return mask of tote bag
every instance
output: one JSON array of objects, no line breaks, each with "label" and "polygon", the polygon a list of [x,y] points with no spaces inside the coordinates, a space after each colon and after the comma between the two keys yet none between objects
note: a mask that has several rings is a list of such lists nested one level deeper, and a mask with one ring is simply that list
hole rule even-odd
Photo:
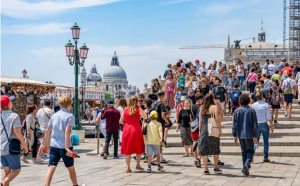
[{"label": "tote bag", "polygon": [[215,112],[215,107],[213,110],[212,117],[210,118],[208,118],[208,130],[209,136],[216,137],[220,136],[219,135],[219,132],[218,125],[217,125],[214,112]]}]

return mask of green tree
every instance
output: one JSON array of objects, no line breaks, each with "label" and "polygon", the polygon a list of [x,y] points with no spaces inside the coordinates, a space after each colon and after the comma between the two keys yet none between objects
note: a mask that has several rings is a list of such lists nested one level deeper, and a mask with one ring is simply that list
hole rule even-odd
[{"label": "green tree", "polygon": [[111,93],[106,92],[105,95],[105,100],[112,100],[113,98],[111,94]]}]

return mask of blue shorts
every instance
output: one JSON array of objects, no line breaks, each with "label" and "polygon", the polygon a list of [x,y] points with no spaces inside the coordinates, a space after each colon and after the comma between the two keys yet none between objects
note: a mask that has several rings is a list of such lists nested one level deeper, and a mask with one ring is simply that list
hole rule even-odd
[{"label": "blue shorts", "polygon": [[[66,153],[67,153],[65,149],[61,149],[53,147],[50,147],[50,151],[49,166],[57,166],[57,165],[61,158],[62,158],[65,165],[65,167],[70,167],[74,165],[74,160],[73,158],[66,155]],[[72,148],[74,147],[70,147],[70,150],[74,149]]]},{"label": "blue shorts", "polygon": [[21,169],[21,164],[20,155],[15,155],[7,154],[9,155],[1,156],[1,161],[2,167],[9,167],[11,169]]},{"label": "blue shorts", "polygon": [[284,94],[284,101],[288,103],[288,104],[293,102],[293,94]]},{"label": "blue shorts", "polygon": [[160,145],[152,145],[148,144],[147,147],[147,151],[148,155],[156,155],[160,154]]}]

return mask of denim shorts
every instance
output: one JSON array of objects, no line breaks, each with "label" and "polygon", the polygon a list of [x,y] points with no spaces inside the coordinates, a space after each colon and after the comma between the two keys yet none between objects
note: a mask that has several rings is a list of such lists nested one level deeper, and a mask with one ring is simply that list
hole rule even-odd
[{"label": "denim shorts", "polygon": [[147,151],[148,155],[154,155],[152,154],[156,155],[160,154],[160,145],[149,145],[148,143],[147,147]]},{"label": "denim shorts", "polygon": [[293,102],[293,94],[284,94],[284,101],[288,103],[288,104]]},{"label": "denim shorts", "polygon": [[[61,149],[53,147],[50,147],[50,151],[49,166],[57,166],[57,165],[61,158],[62,158],[65,165],[65,167],[70,167],[74,165],[74,160],[73,158],[66,155],[67,151],[65,149]],[[74,147],[70,147],[70,150],[74,149],[72,148]]]},{"label": "denim shorts", "polygon": [[2,167],[9,167],[11,169],[19,169],[21,168],[21,164],[20,155],[15,155],[7,154],[9,155],[1,156],[1,161]]}]

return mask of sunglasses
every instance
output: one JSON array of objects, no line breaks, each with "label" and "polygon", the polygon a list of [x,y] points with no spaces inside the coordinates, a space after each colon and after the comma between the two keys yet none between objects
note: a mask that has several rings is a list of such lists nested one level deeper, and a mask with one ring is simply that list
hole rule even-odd
[{"label": "sunglasses", "polygon": [[138,100],[138,102],[144,102],[144,100]]}]

